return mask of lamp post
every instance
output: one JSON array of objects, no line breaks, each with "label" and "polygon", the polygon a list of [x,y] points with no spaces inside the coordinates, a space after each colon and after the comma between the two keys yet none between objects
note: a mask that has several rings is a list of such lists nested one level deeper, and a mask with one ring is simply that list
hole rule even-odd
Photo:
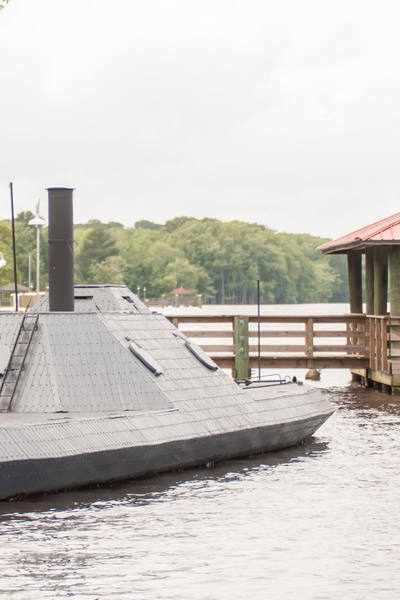
[{"label": "lamp post", "polygon": [[140,289],[141,289],[138,285],[137,288],[137,295],[140,300]]},{"label": "lamp post", "polygon": [[144,296],[144,301],[146,301],[146,287],[143,288]]},{"label": "lamp post", "polygon": [[37,303],[39,302],[40,282],[40,232],[41,228],[45,225],[45,220],[39,216],[39,207],[40,203],[39,198],[37,198],[36,205],[36,214],[34,218],[30,220],[28,224],[36,227],[36,289]]},{"label": "lamp post", "polygon": [[31,253],[29,253],[29,265],[28,282],[29,292],[31,292]]}]

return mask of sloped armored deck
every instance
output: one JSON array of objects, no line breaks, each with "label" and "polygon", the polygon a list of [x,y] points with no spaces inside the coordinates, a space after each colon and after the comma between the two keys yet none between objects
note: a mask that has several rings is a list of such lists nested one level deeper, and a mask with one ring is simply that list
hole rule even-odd
[{"label": "sloped armored deck", "polygon": [[45,299],[30,313],[36,326],[28,325],[21,314],[0,315],[0,344],[9,349],[11,357],[0,390],[0,498],[60,489],[126,478],[294,445],[311,436],[333,411],[330,404],[316,388],[291,384],[259,390],[241,388],[200,350],[161,315],[149,311],[127,288],[120,286],[75,287],[75,313],[48,313]]}]

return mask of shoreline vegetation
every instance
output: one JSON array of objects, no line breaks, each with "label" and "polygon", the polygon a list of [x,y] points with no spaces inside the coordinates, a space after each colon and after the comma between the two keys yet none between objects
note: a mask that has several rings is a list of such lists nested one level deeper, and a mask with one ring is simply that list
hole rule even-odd
[{"label": "shoreline vegetation", "polygon": [[[196,294],[202,294],[203,302],[211,304],[255,304],[257,297],[257,279],[260,279],[260,299],[263,304],[338,302],[348,302],[347,267],[345,256],[340,255],[324,256],[314,248],[330,240],[308,234],[293,234],[278,232],[260,224],[237,221],[225,222],[212,218],[197,219],[183,216],[169,220],[163,225],[144,220],[136,222],[134,227],[128,227],[116,222],[103,223],[95,219],[74,226],[75,252],[75,283],[103,283],[124,284],[134,292],[145,287],[147,298],[159,297],[181,286]],[[34,215],[29,210],[18,214],[15,221],[18,275],[19,283],[28,285],[29,253],[31,257],[31,282],[35,282],[36,260],[36,231],[28,223]],[[10,220],[0,220],[0,250],[8,263],[0,270],[0,286],[13,282],[11,227]],[[48,240],[47,227],[41,231],[41,276],[42,290],[47,284],[48,259],[46,250]]]}]

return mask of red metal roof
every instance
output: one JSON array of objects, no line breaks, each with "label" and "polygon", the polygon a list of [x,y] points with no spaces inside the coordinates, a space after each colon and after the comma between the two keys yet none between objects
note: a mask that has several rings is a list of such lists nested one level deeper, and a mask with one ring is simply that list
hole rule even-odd
[{"label": "red metal roof", "polygon": [[341,237],[318,247],[317,250],[321,250],[323,251],[337,247],[343,247],[347,246],[351,247],[355,244],[365,241],[400,241],[400,212],[393,215]]},{"label": "red metal roof", "polygon": [[180,294],[191,294],[191,292],[181,287],[178,288],[170,292],[170,294],[175,294],[173,295]]}]

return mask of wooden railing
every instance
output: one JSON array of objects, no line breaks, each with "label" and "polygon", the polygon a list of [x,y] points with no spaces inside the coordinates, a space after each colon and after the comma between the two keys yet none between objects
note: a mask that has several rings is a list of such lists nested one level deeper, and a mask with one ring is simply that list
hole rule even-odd
[{"label": "wooden railing", "polygon": [[[364,315],[356,315],[352,315],[261,316],[260,345],[261,368],[285,367],[290,368],[334,368],[367,369],[370,364],[370,349],[373,348],[374,359],[384,364],[382,351],[386,348],[381,336],[385,326],[380,321],[377,325]],[[231,368],[235,377],[240,379],[248,376],[251,369],[258,367],[258,338],[257,317],[251,315],[237,316],[202,316],[172,316],[168,319],[188,337],[193,339],[223,368]],[[373,345],[371,342],[372,327],[374,327]],[[379,320],[387,317],[375,317]]]},{"label": "wooden railing", "polygon": [[396,376],[400,376],[400,317],[382,316],[370,316],[366,318],[371,344],[369,368],[374,371]]}]

